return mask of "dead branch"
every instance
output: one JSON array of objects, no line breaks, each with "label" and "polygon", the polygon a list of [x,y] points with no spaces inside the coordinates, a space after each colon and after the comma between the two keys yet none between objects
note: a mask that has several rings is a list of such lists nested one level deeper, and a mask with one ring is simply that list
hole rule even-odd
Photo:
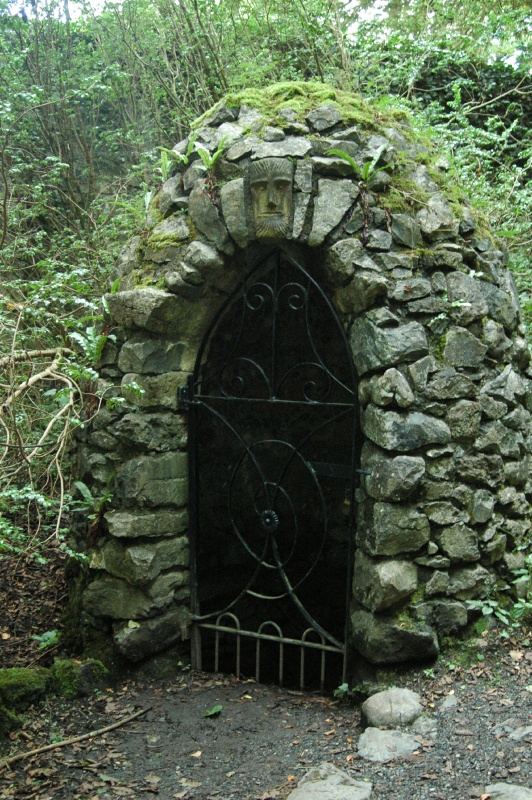
[{"label": "dead branch", "polygon": [[40,357],[49,357],[59,355],[69,355],[74,352],[69,348],[63,347],[58,347],[60,348],[37,350],[28,350],[16,352],[8,356],[6,356],[0,359],[0,368],[12,362],[17,362]]},{"label": "dead branch", "polygon": [[91,739],[104,734],[120,727],[148,712],[151,708],[151,706],[135,713],[117,722],[103,728],[96,730],[52,744],[21,753],[15,755],[0,762],[0,771],[14,763],[41,753],[46,752],[76,743],[87,739]]}]

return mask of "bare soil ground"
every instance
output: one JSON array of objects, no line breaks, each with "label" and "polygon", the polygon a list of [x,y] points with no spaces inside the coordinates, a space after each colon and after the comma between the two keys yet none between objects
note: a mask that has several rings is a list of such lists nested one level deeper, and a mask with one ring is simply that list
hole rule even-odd
[{"label": "bare soil ground", "polygon": [[[65,747],[27,757],[0,769],[0,800],[105,800],[156,796],[162,800],[266,800],[286,797],[309,767],[328,760],[360,780],[367,779],[373,783],[372,800],[459,800],[481,798],[487,784],[503,782],[532,787],[532,730],[522,738],[511,738],[513,732],[532,724],[532,651],[526,630],[506,641],[494,630],[471,647],[446,654],[432,668],[407,671],[393,681],[420,693],[427,714],[437,721],[436,735],[418,737],[419,748],[410,756],[383,764],[366,761],[357,755],[357,741],[363,730],[359,702],[343,703],[332,697],[284,690],[237,677],[182,671],[168,681],[132,681],[74,701],[54,697],[24,713],[24,726],[0,746],[0,759],[123,722],[122,727]],[[60,562],[56,559],[43,567],[19,563],[15,576],[1,561],[0,575],[7,597],[0,610],[0,634],[10,634],[1,641],[2,666],[46,665],[55,654],[40,650],[31,636],[59,627],[65,592]],[[444,712],[440,706],[449,695],[458,702]],[[203,716],[217,706],[222,706],[217,716]],[[146,712],[130,722],[126,720],[138,710]]]}]

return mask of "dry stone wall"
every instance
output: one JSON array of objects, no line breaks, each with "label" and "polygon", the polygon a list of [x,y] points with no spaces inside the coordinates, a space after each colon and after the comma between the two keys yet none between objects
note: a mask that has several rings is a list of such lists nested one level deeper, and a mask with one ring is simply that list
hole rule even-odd
[{"label": "dry stone wall", "polygon": [[[333,302],[349,336],[359,380],[361,467],[368,472],[358,489],[351,631],[354,647],[374,664],[418,660],[436,655],[439,637],[455,634],[471,620],[472,601],[508,585],[512,570],[520,566],[530,534],[530,413],[532,406],[529,361],[515,285],[504,253],[457,193],[446,160],[434,157],[415,140],[405,120],[369,127],[353,123],[354,110],[333,100],[303,113],[286,102],[268,112],[245,105],[219,104],[195,130],[195,148],[223,152],[214,170],[206,170],[187,139],[173,148],[185,164],[163,184],[151,208],[147,228],[127,244],[116,266],[119,290],[106,296],[111,334],[99,365],[103,405],[80,442],[79,475],[97,493],[112,495],[91,548],[91,580],[83,599],[87,624],[113,636],[116,648],[129,660],[141,660],[187,637],[189,563],[187,529],[187,420],[177,396],[192,369],[200,341],[225,296],[267,248],[280,247],[315,265],[316,277]],[[294,165],[287,231],[280,239],[261,233],[254,216],[249,180],[249,165],[263,159],[283,159]]]}]

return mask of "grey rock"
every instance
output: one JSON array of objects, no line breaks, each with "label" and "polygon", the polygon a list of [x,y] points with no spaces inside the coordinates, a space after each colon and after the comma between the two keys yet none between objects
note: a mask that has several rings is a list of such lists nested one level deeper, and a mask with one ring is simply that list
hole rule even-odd
[{"label": "grey rock", "polygon": [[160,290],[148,288],[131,291],[126,291],[105,295],[105,299],[112,319],[117,323],[127,329],[141,328],[157,334],[165,334],[170,333],[178,328],[180,301],[176,296]]},{"label": "grey rock", "polygon": [[424,297],[430,294],[432,289],[430,281],[420,278],[414,278],[410,279],[397,281],[391,293],[391,299],[401,302],[404,302]]},{"label": "grey rock", "polygon": [[488,596],[495,584],[495,577],[482,566],[478,565],[474,567],[465,567],[456,569],[451,572],[449,583],[447,589],[448,594],[455,597],[460,600],[465,600],[479,598]]},{"label": "grey rock", "polygon": [[167,603],[165,599],[152,599],[145,591],[129,585],[126,581],[110,576],[103,576],[90,583],[83,593],[83,607],[85,612],[95,617],[117,619],[144,619],[160,613]]},{"label": "grey rock", "polygon": [[293,800],[370,800],[372,787],[370,782],[356,780],[330,763],[326,762],[308,771],[299,782],[298,787],[287,795]]},{"label": "grey rock", "polygon": [[116,540],[111,540],[106,543],[102,552],[102,566],[109,573],[115,577],[122,578],[132,585],[142,586],[153,580],[164,570],[188,565],[188,541],[185,535],[152,543],[137,544],[130,546],[125,546]]},{"label": "grey rock", "polygon": [[118,365],[122,372],[128,373],[156,374],[176,371],[180,369],[181,363],[181,355],[184,348],[181,343],[169,341],[165,339],[148,339],[140,334],[136,334],[129,338],[122,346],[118,360]]},{"label": "grey rock", "polygon": [[466,514],[458,509],[450,502],[441,501],[425,504],[423,509],[430,521],[434,522],[438,525],[451,525],[458,522],[465,522],[467,518]]},{"label": "grey rock", "polygon": [[358,188],[349,180],[334,180],[323,178],[318,181],[318,195],[315,199],[313,224],[309,237],[309,246],[315,246],[320,245],[326,237],[341,221],[358,195]]},{"label": "grey rock", "polygon": [[497,534],[488,542],[482,547],[482,563],[490,565],[495,564],[503,558],[505,553],[507,542],[507,536],[504,534]]},{"label": "grey rock", "polygon": [[141,240],[140,236],[134,236],[124,246],[121,251],[115,264],[113,278],[121,278],[129,274],[134,270],[138,268],[139,262],[138,250]]},{"label": "grey rock", "polygon": [[389,283],[385,277],[376,272],[364,271],[356,273],[354,278],[349,285],[336,291],[334,298],[336,306],[341,312],[348,313],[353,311],[358,312],[363,311],[371,307],[379,297],[385,297]]},{"label": "grey rock", "polygon": [[460,325],[468,325],[475,320],[484,317],[488,312],[488,304],[485,299],[483,292],[477,280],[462,272],[454,272],[447,275],[448,298],[451,305],[450,314],[456,321]]},{"label": "grey rock", "polygon": [[426,515],[421,513],[412,505],[396,505],[378,501],[374,503],[368,501],[359,507],[359,521],[357,533],[357,544],[370,554],[376,556],[394,556],[418,550],[428,542],[430,534],[430,526]]},{"label": "grey rock", "polygon": [[465,400],[461,400],[449,409],[446,419],[450,429],[453,441],[462,441],[476,438],[478,434],[481,418],[481,409],[480,404],[472,401]]},{"label": "grey rock", "polygon": [[332,286],[345,286],[353,279],[355,272],[355,267],[356,259],[359,259],[364,250],[362,245],[358,239],[352,238],[348,238],[338,242],[328,249],[324,263],[324,269],[327,282]]},{"label": "grey rock", "polygon": [[433,356],[427,356],[408,366],[408,372],[416,390],[418,391],[422,391],[426,388],[429,375],[438,370],[437,363]]},{"label": "grey rock", "polygon": [[508,411],[508,406],[501,401],[498,401],[486,394],[481,393],[479,397],[479,403],[481,407],[483,415],[490,419],[501,419]]},{"label": "grey rock", "polygon": [[[433,569],[447,569],[450,565],[450,559],[443,556],[434,554],[434,555],[420,557],[415,559],[415,563],[421,566]],[[438,548],[436,544],[430,541],[427,548],[430,553],[431,545],[438,553]]]},{"label": "grey rock", "polygon": [[233,122],[236,118],[237,115],[235,109],[229,107],[221,100],[214,108],[212,112],[204,119],[204,124],[214,127],[217,127],[226,122]]},{"label": "grey rock", "polygon": [[458,221],[455,219],[450,206],[444,195],[440,193],[435,193],[428,201],[426,206],[418,212],[417,217],[423,234],[431,241],[441,240],[443,238],[454,238],[458,232]]},{"label": "grey rock", "polygon": [[530,428],[531,416],[530,412],[520,406],[505,416],[503,421],[506,427],[516,431],[520,431],[524,433],[528,432]]},{"label": "grey rock", "polygon": [[483,295],[486,301],[490,316],[497,322],[503,325],[506,331],[510,333],[514,331],[519,320],[519,310],[515,307],[512,296],[508,293],[483,280],[480,284]]},{"label": "grey rock", "polygon": [[180,244],[189,240],[191,236],[191,232],[186,217],[182,215],[178,215],[167,219],[152,229],[144,254],[146,258],[157,263],[161,263],[172,259],[175,255],[175,247]]},{"label": "grey rock", "polygon": [[415,565],[407,561],[397,560],[375,561],[359,549],[356,553],[353,580],[353,593],[355,598],[366,608],[371,611],[383,610],[397,604],[415,591],[417,587],[417,569]]},{"label": "grey rock", "polygon": [[353,170],[350,164],[343,159],[338,157],[330,157],[317,155],[312,157],[312,163],[313,169],[316,174],[343,177],[348,177],[353,175]]},{"label": "grey rock", "polygon": [[387,664],[425,661],[435,657],[438,653],[438,643],[436,635],[430,628],[422,625],[405,625],[388,618],[380,618],[365,610],[356,610],[351,616],[351,623],[354,645],[359,652],[373,664]]},{"label": "grey rock", "polygon": [[472,521],[479,523],[485,523],[492,517],[495,503],[495,498],[492,493],[484,489],[479,489],[474,493],[471,511]]},{"label": "grey rock", "polygon": [[204,182],[196,184],[189,197],[189,211],[190,219],[198,231],[202,233],[208,241],[213,243],[217,249],[229,255],[234,252],[234,246],[231,241],[227,228],[221,219],[218,210],[207,194]]},{"label": "grey rock", "polygon": [[131,511],[115,511],[107,512],[104,516],[110,535],[119,538],[136,539],[142,537],[175,537],[187,530],[188,520],[188,513],[186,509],[180,510],[169,510],[163,509],[149,512]]},{"label": "grey rock", "polygon": [[429,739],[433,740],[437,739],[438,733],[438,724],[435,718],[426,714],[422,714],[419,718],[412,723],[411,728],[412,732],[421,736],[425,739]]},{"label": "grey rock", "polygon": [[311,144],[306,138],[300,137],[290,137],[280,142],[263,142],[259,141],[253,148],[252,157],[253,160],[264,158],[277,157],[302,157],[308,154],[311,149]]},{"label": "grey rock", "polygon": [[532,789],[527,788],[517,784],[501,783],[487,785],[485,788],[485,793],[488,794],[491,800],[532,800]]},{"label": "grey rock", "polygon": [[515,729],[510,733],[508,738],[514,741],[526,741],[532,744],[532,726],[520,726]]},{"label": "grey rock", "polygon": [[450,441],[450,430],[445,422],[420,412],[400,413],[392,411],[385,411],[371,404],[364,412],[362,427],[364,432],[375,444],[388,450],[397,450],[401,452],[407,452],[431,444],[445,444]]},{"label": "grey rock", "polygon": [[187,499],[187,456],[183,453],[166,453],[155,457],[143,456],[132,459],[124,464],[117,476],[117,485],[119,497],[127,501],[133,501],[142,506],[183,506]]},{"label": "grey rock", "polygon": [[414,395],[407,380],[401,372],[394,368],[389,368],[382,376],[378,377],[374,376],[371,380],[371,395],[372,401],[378,405],[387,406],[391,404],[395,404],[402,408],[406,408],[412,405],[414,401]]},{"label": "grey rock", "polygon": [[176,175],[165,182],[161,188],[159,195],[159,211],[165,217],[170,211],[181,210],[188,206],[188,197],[184,192],[181,185],[181,175]]},{"label": "grey rock", "polygon": [[313,171],[311,162],[305,160],[297,162],[295,167],[294,180],[294,188],[295,190],[309,195],[312,191],[312,179]]},{"label": "grey rock", "polygon": [[348,141],[354,142],[360,146],[363,142],[363,138],[358,127],[353,126],[335,133],[332,133],[332,138],[337,138]]},{"label": "grey rock", "polygon": [[398,456],[393,459],[382,457],[372,466],[371,473],[366,479],[366,490],[370,496],[377,500],[399,501],[408,497],[419,484],[425,472],[425,463],[422,457]]},{"label": "grey rock", "polygon": [[328,130],[342,122],[342,115],[335,106],[329,104],[320,106],[309,113],[306,118],[307,123],[313,127],[316,131],[320,132]]},{"label": "grey rock", "polygon": [[247,247],[249,236],[245,210],[246,206],[244,192],[244,181],[242,177],[228,182],[223,185],[220,190],[220,196],[222,212],[227,229],[231,237],[241,248]]},{"label": "grey rock", "polygon": [[426,166],[421,164],[417,166],[410,172],[405,175],[406,178],[411,181],[423,191],[428,194],[436,194],[439,190],[439,186],[432,178]]},{"label": "grey rock", "polygon": [[456,524],[442,530],[435,535],[436,540],[442,551],[450,558],[452,563],[456,563],[477,561],[480,557],[477,534],[470,528],[462,524]]},{"label": "grey rock", "polygon": [[240,108],[238,119],[239,124],[243,127],[255,131],[257,131],[261,129],[265,121],[265,119],[258,109],[249,106],[244,103]]},{"label": "grey rock", "polygon": [[523,378],[514,371],[512,367],[508,365],[499,376],[488,382],[481,388],[481,394],[485,393],[499,400],[504,401],[517,405],[518,401],[517,398],[523,397],[526,391],[526,387]]},{"label": "grey rock", "polygon": [[475,442],[475,448],[482,452],[487,452],[498,453],[504,456],[512,458],[519,458],[522,451],[521,446],[525,443],[521,433],[507,428],[500,420],[496,420],[485,425],[482,429],[479,436]]},{"label": "grey rock", "polygon": [[428,397],[442,400],[456,399],[466,397],[475,397],[477,392],[475,385],[471,379],[464,375],[457,372],[453,367],[447,367],[437,372],[433,379],[426,385],[426,392]]},{"label": "grey rock", "polygon": [[130,403],[144,409],[153,408],[178,409],[178,392],[186,383],[188,373],[178,372],[172,372],[154,376],[143,375],[136,373],[127,373],[122,380],[122,394]]},{"label": "grey rock", "polygon": [[469,235],[475,231],[476,227],[476,221],[472,213],[468,207],[464,206],[462,210],[462,218],[460,222],[459,231],[462,236]]},{"label": "grey rock", "polygon": [[489,355],[495,358],[501,358],[512,346],[512,342],[505,334],[503,326],[491,319],[487,319],[483,321],[483,339],[487,346]]},{"label": "grey rock", "polygon": [[177,642],[188,638],[189,611],[185,608],[178,608],[153,619],[123,626],[116,631],[113,638],[118,651],[127,659],[134,662],[139,661],[149,656],[167,649]]},{"label": "grey rock", "polygon": [[301,193],[295,195],[294,202],[294,209],[292,229],[292,238],[297,239],[302,235],[307,217],[308,210],[311,200],[311,195]]},{"label": "grey rock", "polygon": [[128,446],[133,446],[139,451],[155,451],[159,452],[171,450],[184,449],[187,443],[188,435],[187,427],[184,421],[175,413],[153,413],[147,414],[139,411],[126,414],[120,420],[116,422],[113,428],[113,433],[122,444]]},{"label": "grey rock", "polygon": [[377,693],[368,698],[361,706],[361,711],[369,726],[376,728],[382,727],[389,728],[394,728],[409,725],[422,715],[421,698],[417,693],[407,688],[398,688],[394,687]]},{"label": "grey rock", "polygon": [[284,131],[280,128],[271,126],[267,126],[264,130],[263,135],[264,141],[270,142],[277,141],[281,141],[285,139],[285,135]]},{"label": "grey rock", "polygon": [[458,704],[458,699],[454,693],[448,695],[443,699],[439,705],[439,709],[438,709],[440,713],[446,713],[451,710],[455,709]]},{"label": "grey rock", "polygon": [[238,161],[244,157],[249,156],[260,143],[258,137],[251,135],[240,141],[233,144],[225,154],[225,158],[229,161]]},{"label": "grey rock", "polygon": [[406,214],[393,214],[392,221],[391,231],[394,241],[401,245],[414,249],[421,243],[421,233],[418,220],[415,219]]},{"label": "grey rock", "polygon": [[446,594],[449,586],[450,580],[449,573],[441,571],[436,571],[427,582],[425,586],[425,593],[426,597],[429,597],[437,595]]},{"label": "grey rock", "polygon": [[465,328],[453,327],[449,331],[446,337],[446,342],[443,355],[445,362],[453,366],[478,367],[481,365],[487,350],[487,346],[481,342],[478,338]]},{"label": "grey rock", "polygon": [[418,259],[410,255],[403,253],[393,252],[389,253],[385,252],[383,253],[375,253],[373,257],[379,267],[386,271],[394,270],[398,268],[404,270],[412,271],[417,265]]},{"label": "grey rock", "polygon": [[411,734],[395,730],[381,730],[378,728],[371,727],[366,729],[359,739],[358,748],[358,754],[364,758],[374,762],[385,763],[405,755],[409,755],[417,749],[419,745],[415,737]]},{"label": "grey rock", "polygon": [[390,249],[392,242],[392,235],[386,231],[375,229],[371,229],[368,234],[366,242],[366,246],[369,250],[386,251]]},{"label": "grey rock", "polygon": [[385,191],[392,181],[391,176],[386,172],[382,170],[377,170],[379,171],[373,173],[368,182],[368,187],[371,192],[379,193]]},{"label": "grey rock", "polygon": [[351,336],[353,355],[359,375],[363,375],[370,370],[392,366],[402,361],[413,361],[428,353],[428,344],[425,331],[419,323],[413,322],[394,328],[379,328],[365,316],[355,320]]}]

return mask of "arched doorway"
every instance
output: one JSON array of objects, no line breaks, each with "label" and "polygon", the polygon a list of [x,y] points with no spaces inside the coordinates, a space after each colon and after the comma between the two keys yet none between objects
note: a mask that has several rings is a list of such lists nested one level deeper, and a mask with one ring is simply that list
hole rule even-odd
[{"label": "arched doorway", "polygon": [[257,678],[302,685],[338,685],[345,673],[346,637],[346,609],[350,594],[353,526],[352,522],[356,437],[356,380],[350,349],[340,322],[330,302],[308,270],[279,250],[259,263],[223,305],[204,338],[187,391],[190,414],[190,492],[193,665],[211,669],[255,674]]}]

